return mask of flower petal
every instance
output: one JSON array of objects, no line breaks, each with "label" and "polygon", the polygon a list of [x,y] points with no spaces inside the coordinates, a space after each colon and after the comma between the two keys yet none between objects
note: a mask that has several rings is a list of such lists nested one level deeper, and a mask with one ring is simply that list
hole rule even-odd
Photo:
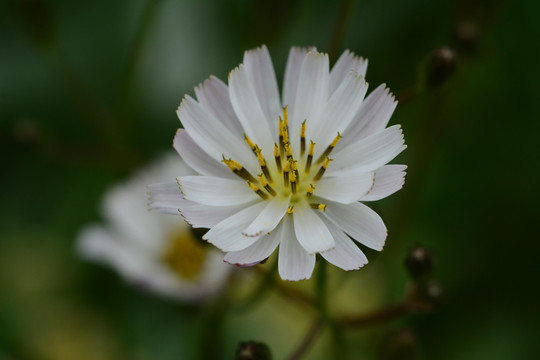
[{"label": "flower petal", "polygon": [[276,235],[279,239],[280,245],[278,263],[278,270],[280,275],[283,280],[287,280],[296,281],[310,278],[314,268],[315,262],[315,255],[308,253],[298,242],[294,235],[295,231],[293,228],[292,220],[287,215],[284,219]]},{"label": "flower petal", "polygon": [[232,106],[229,96],[229,91],[227,85],[215,76],[211,76],[197,87],[195,89],[195,93],[200,104],[217,119],[223,123],[234,135],[237,135],[237,139],[243,141],[242,137],[243,129]]},{"label": "flower petal", "polygon": [[318,181],[315,188],[314,195],[330,200],[345,204],[348,204],[357,201],[370,192],[374,184],[375,175],[372,171],[368,173],[364,173],[348,175],[333,178],[325,177]]},{"label": "flower petal", "polygon": [[361,201],[373,201],[382,199],[394,193],[402,188],[405,181],[406,170],[407,166],[405,165],[386,165],[376,170],[375,177],[374,186],[368,194],[361,198]]},{"label": "flower petal", "polygon": [[219,178],[207,176],[185,176],[177,179],[185,199],[207,205],[220,206],[225,206],[238,205],[259,199],[261,198],[248,187],[244,181]]},{"label": "flower petal", "polygon": [[236,175],[227,168],[225,164],[217,161],[200,148],[187,132],[185,129],[178,129],[173,141],[173,146],[178,153],[188,165],[200,174],[225,178],[238,179]]},{"label": "flower petal", "polygon": [[322,116],[322,120],[317,132],[313,134],[311,139],[320,145],[316,147],[316,159],[321,154],[337,135],[339,133],[348,138],[349,134],[343,132],[348,127],[358,111],[361,105],[368,88],[367,82],[355,72],[351,71],[345,77],[338,89],[332,95],[326,106]]},{"label": "flower petal", "polygon": [[390,161],[406,148],[401,128],[399,125],[394,125],[370,136],[355,142],[339,151],[334,154],[334,160],[328,168],[326,174],[329,176],[342,176],[346,174],[372,171],[384,165]]},{"label": "flower petal", "polygon": [[336,245],[334,249],[321,253],[321,256],[330,263],[347,271],[359,269],[369,262],[363,252],[359,248],[345,233],[330,221],[324,218],[323,220],[334,238]]},{"label": "flower petal", "polygon": [[253,244],[243,250],[230,252],[225,255],[224,260],[225,261],[232,264],[247,265],[261,262],[272,254],[277,247],[282,237],[280,232],[283,232],[283,225],[279,225],[270,234],[263,236]]},{"label": "flower petal", "polygon": [[[292,122],[290,126],[290,136],[299,136],[301,124],[306,119],[306,137],[309,139],[313,138],[312,134],[316,133],[321,120],[322,112],[328,100],[329,80],[329,64],[328,55],[311,51],[305,56],[299,76],[297,90],[294,103],[294,110],[292,114]],[[297,140],[292,142],[294,153],[299,153],[299,145]]]},{"label": "flower petal", "polygon": [[334,239],[325,225],[317,215],[313,209],[311,209],[307,202],[296,203],[293,215],[294,221],[294,230],[298,241],[307,252],[311,254],[327,251],[333,248],[335,245]]},{"label": "flower petal", "polygon": [[248,146],[243,142],[237,141],[237,135],[232,132],[221,122],[208,112],[198,103],[193,98],[186,96],[177,111],[178,116],[184,127],[192,139],[211,157],[217,161],[221,161],[222,156],[231,157],[238,162],[247,168],[255,170],[258,169],[258,163],[255,157],[251,153]]},{"label": "flower petal", "polygon": [[259,202],[248,207],[225,219],[210,229],[202,238],[213,244],[221,250],[226,252],[243,250],[258,240],[260,236],[258,237],[249,237],[241,235],[241,230],[249,225],[260,213],[266,205],[266,202]]},{"label": "flower petal", "polygon": [[332,94],[340,85],[347,75],[351,70],[359,74],[359,76],[364,77],[366,73],[368,64],[368,60],[358,56],[346,49],[332,68],[330,74],[330,94]]},{"label": "flower petal", "polygon": [[253,237],[257,237],[274,229],[281,220],[285,214],[289,205],[289,198],[284,198],[277,196],[268,202],[267,206],[264,209],[255,219],[242,233],[244,236]]},{"label": "flower petal", "polygon": [[372,249],[379,251],[383,248],[387,235],[387,230],[380,216],[374,211],[362,203],[357,202],[345,205],[334,202],[328,202],[326,210],[323,214],[336,225],[355,240],[364,245]]},{"label": "flower petal", "polygon": [[271,129],[275,128],[276,121],[281,112],[279,93],[275,72],[267,47],[264,45],[261,47],[245,52],[243,62],[248,76],[257,97],[262,110],[266,117]]},{"label": "flower petal", "polygon": [[282,100],[283,106],[288,106],[289,113],[293,114],[294,103],[296,96],[300,71],[305,57],[309,51],[316,51],[315,47],[308,48],[292,47],[289,53],[285,71],[283,87]]},{"label": "flower petal", "polygon": [[386,127],[391,116],[397,105],[394,96],[389,91],[383,83],[367,96],[355,117],[346,131],[347,137],[342,140],[338,145],[338,149],[349,145],[356,140],[363,138],[380,131]]},{"label": "flower petal", "polygon": [[183,200],[179,212],[189,225],[190,225],[194,228],[210,228],[216,225],[225,219],[237,213],[247,206],[245,204],[233,206],[211,206],[202,204],[187,200]]},{"label": "flower petal", "polygon": [[260,146],[264,155],[270,159],[273,155],[274,142],[277,141],[277,130],[271,132],[271,129],[277,129],[278,119],[272,119],[275,123],[274,127],[270,127],[270,119],[267,118],[256,95],[255,90],[249,78],[246,67],[241,64],[229,74],[229,92],[233,107],[245,132],[252,140],[256,144]]},{"label": "flower petal", "polygon": [[185,202],[179,186],[177,182],[172,182],[168,183],[164,183],[152,184],[147,186],[147,195],[149,210],[156,213],[178,215],[180,214],[179,210],[183,202]]}]

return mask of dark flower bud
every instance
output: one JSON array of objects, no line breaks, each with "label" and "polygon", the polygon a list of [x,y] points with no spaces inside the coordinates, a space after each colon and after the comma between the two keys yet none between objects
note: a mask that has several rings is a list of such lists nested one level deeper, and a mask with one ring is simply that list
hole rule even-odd
[{"label": "dark flower bud", "polygon": [[435,50],[428,56],[425,68],[425,74],[424,76],[425,86],[429,89],[435,88],[443,84],[454,72],[456,65],[456,57],[454,51],[447,47],[442,47]]},{"label": "dark flower bud", "polygon": [[272,356],[270,350],[267,345],[253,341],[246,342],[241,342],[237,347],[235,358],[237,360],[271,360]]},{"label": "dark flower bud", "polygon": [[411,329],[401,329],[400,330],[394,331],[387,335],[383,340],[379,360],[413,360],[418,359],[420,354],[419,343],[417,337]]},{"label": "dark flower bud", "polygon": [[405,266],[409,274],[413,279],[417,279],[424,278],[429,275],[432,271],[434,267],[434,259],[432,254],[430,250],[423,246],[417,245],[410,250],[406,258],[405,262]]}]

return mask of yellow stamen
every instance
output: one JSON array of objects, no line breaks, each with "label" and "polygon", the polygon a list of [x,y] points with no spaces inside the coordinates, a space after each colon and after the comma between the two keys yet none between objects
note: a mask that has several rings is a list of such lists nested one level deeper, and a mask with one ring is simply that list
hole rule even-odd
[{"label": "yellow stamen", "polygon": [[289,143],[285,143],[285,151],[288,159],[291,159],[292,157],[292,150]]},{"label": "yellow stamen", "polygon": [[303,156],[305,152],[306,144],[305,134],[306,130],[306,120],[304,120],[301,126],[300,132],[301,148],[301,156]]},{"label": "yellow stamen", "polygon": [[287,212],[288,214],[292,214],[294,211],[294,206],[292,205],[288,207]]},{"label": "yellow stamen", "polygon": [[271,177],[270,173],[266,165],[266,162],[262,154],[262,150],[256,145],[256,147],[255,152],[260,165],[261,169],[268,180],[270,182],[272,182],[273,181]]},{"label": "yellow stamen", "polygon": [[286,105],[283,109],[284,121],[284,127],[288,128],[288,114],[287,107]]},{"label": "yellow stamen", "polygon": [[315,189],[315,188],[311,183],[308,187],[306,194],[307,199],[308,198],[311,197],[311,196],[313,193]]},{"label": "yellow stamen", "polygon": [[317,163],[319,163],[323,161],[323,159],[327,157],[331,152],[337,144],[342,137],[338,131],[338,133],[337,135],[332,142],[325,150],[321,155],[317,161]]},{"label": "yellow stamen", "polygon": [[314,149],[315,143],[311,140],[307,158],[306,163],[305,172],[306,174],[309,173],[311,166],[313,158]]},{"label": "yellow stamen", "polygon": [[262,198],[264,199],[268,199],[268,195],[258,188],[256,185],[249,181],[247,181],[248,186]]},{"label": "yellow stamen", "polygon": [[327,207],[327,205],[326,204],[310,203],[310,207],[314,209],[325,211]]},{"label": "yellow stamen", "polygon": [[289,175],[290,178],[289,179],[291,186],[291,190],[294,195],[296,192],[296,182],[297,180],[296,173],[295,171],[291,171]]},{"label": "yellow stamen", "polygon": [[279,117],[278,129],[279,137],[279,143],[280,153],[283,157],[284,152],[283,131],[283,121],[281,117]]},{"label": "yellow stamen", "polygon": [[289,174],[291,165],[291,161],[290,160],[286,162],[283,170],[284,186],[287,187],[288,187],[289,183]]},{"label": "yellow stamen", "polygon": [[263,187],[273,196],[277,195],[276,194],[276,191],[270,186],[264,177],[263,174],[259,174],[258,177],[260,183],[262,187]]},{"label": "yellow stamen", "polygon": [[248,181],[256,181],[256,180],[242,165],[235,161],[231,159],[226,159],[223,154],[222,156],[223,156],[222,162],[224,162],[230,170],[234,172],[237,175]]},{"label": "yellow stamen", "polygon": [[244,132],[244,139],[248,145],[251,149],[253,151],[255,151],[256,147],[256,146],[246,134]]},{"label": "yellow stamen", "polygon": [[282,169],[281,160],[279,148],[276,142],[274,145],[274,155],[277,168],[280,173],[282,172]]},{"label": "yellow stamen", "polygon": [[331,159],[327,157],[324,161],[321,167],[313,179],[315,181],[319,180],[323,175],[327,168],[329,164],[333,159]]}]

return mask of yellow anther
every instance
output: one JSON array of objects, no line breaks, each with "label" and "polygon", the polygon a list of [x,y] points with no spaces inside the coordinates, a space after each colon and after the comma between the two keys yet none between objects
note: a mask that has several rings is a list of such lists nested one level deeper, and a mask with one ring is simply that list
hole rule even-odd
[{"label": "yellow anther", "polygon": [[256,193],[262,198],[264,199],[268,199],[268,195],[265,193],[254,184],[250,181],[247,181],[248,186]]},{"label": "yellow anther", "polygon": [[331,161],[332,161],[334,160],[327,157],[326,158],[322,165],[323,168],[326,169]]},{"label": "yellow anther", "polygon": [[285,172],[289,172],[291,167],[291,162],[290,160],[286,162],[283,170]]},{"label": "yellow anther", "polygon": [[298,170],[297,169],[297,162],[296,160],[292,160],[291,163],[291,169],[294,171]]},{"label": "yellow anther", "polygon": [[304,120],[301,126],[300,135],[301,146],[301,150],[300,155],[303,156],[305,152],[306,144],[305,132],[306,130],[306,120]]},{"label": "yellow anther", "polygon": [[311,140],[310,142],[310,146],[308,152],[308,156],[313,156],[315,143]]},{"label": "yellow anther", "polygon": [[288,129],[287,125],[283,125],[283,132],[282,130],[283,134],[283,143],[285,144],[289,142],[289,138]]},{"label": "yellow anther", "polygon": [[276,158],[280,156],[278,144],[277,146],[277,143],[274,143],[274,157],[276,157]]},{"label": "yellow anther", "polygon": [[327,205],[325,204],[310,203],[310,206],[311,208],[323,211],[325,211],[327,207]]},{"label": "yellow anther", "polygon": [[337,136],[334,139],[330,146],[330,147],[334,148],[342,137],[339,132],[338,132]]},{"label": "yellow anther", "polygon": [[276,142],[274,145],[274,155],[277,168],[280,173],[282,172],[282,168],[280,152],[280,151],[278,146]]},{"label": "yellow anther", "polygon": [[292,214],[294,211],[294,206],[292,205],[288,207],[287,212],[288,214]]},{"label": "yellow anther", "polygon": [[308,188],[306,192],[306,196],[309,198],[313,193],[315,189],[315,188],[311,183],[308,187]]},{"label": "yellow anther", "polygon": [[284,127],[288,127],[288,114],[287,107],[286,105],[283,109],[284,121]]},{"label": "yellow anther", "polygon": [[281,117],[279,117],[278,129],[278,133],[281,139],[283,136],[283,130],[284,126],[283,121]]},{"label": "yellow anther", "polygon": [[306,121],[305,119],[302,123],[300,131],[300,134],[301,138],[305,138],[306,126]]},{"label": "yellow anther", "polygon": [[234,171],[236,169],[234,165],[230,159],[225,159],[224,157],[222,161],[231,171]]},{"label": "yellow anther", "polygon": [[297,179],[295,171],[291,171],[289,175],[289,179],[291,183],[296,182],[297,180]]},{"label": "yellow anther", "polygon": [[285,150],[287,157],[287,158],[291,158],[292,156],[292,150],[289,143],[285,143],[284,148],[285,146]]},{"label": "yellow anther", "polygon": [[260,182],[262,187],[264,187],[268,184],[265,178],[264,179],[264,175],[262,173],[258,175],[259,182]]},{"label": "yellow anther", "polygon": [[256,146],[246,134],[244,132],[244,139],[249,146],[253,151],[255,150]]},{"label": "yellow anther", "polygon": [[264,158],[262,154],[262,150],[257,146],[256,146],[255,150],[254,150],[256,154],[257,158],[259,162],[260,166],[266,166]]}]

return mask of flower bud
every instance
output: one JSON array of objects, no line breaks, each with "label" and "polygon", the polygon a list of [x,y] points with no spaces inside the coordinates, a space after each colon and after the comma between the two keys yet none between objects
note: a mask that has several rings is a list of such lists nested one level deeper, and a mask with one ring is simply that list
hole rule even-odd
[{"label": "flower bud", "polygon": [[442,47],[435,50],[428,56],[425,68],[425,86],[429,89],[435,88],[443,84],[454,72],[456,63],[456,57],[454,51],[447,47]]},{"label": "flower bud", "polygon": [[271,360],[272,356],[270,350],[266,344],[260,343],[253,341],[249,341],[247,342],[241,342],[237,347],[235,358],[237,360]]},{"label": "flower bud", "polygon": [[409,274],[413,279],[417,280],[421,278],[424,278],[429,275],[432,271],[434,267],[434,259],[432,254],[430,250],[423,246],[417,245],[410,250],[406,258],[405,262],[405,266]]}]

